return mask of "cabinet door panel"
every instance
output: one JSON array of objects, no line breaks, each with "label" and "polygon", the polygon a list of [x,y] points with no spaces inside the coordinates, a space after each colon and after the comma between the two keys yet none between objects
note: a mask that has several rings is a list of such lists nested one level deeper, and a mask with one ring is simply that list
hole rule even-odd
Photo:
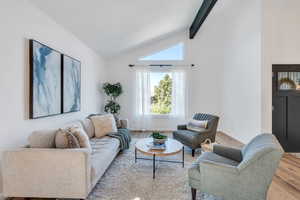
[{"label": "cabinet door panel", "polygon": [[287,121],[288,123],[287,130],[288,135],[287,133],[288,147],[289,151],[296,152],[300,152],[300,96],[295,96],[291,95],[289,96],[288,97],[288,110]]},{"label": "cabinet door panel", "polygon": [[286,117],[287,116],[286,109],[286,97],[284,96],[273,96],[273,102],[272,121],[273,119],[272,126],[273,134],[275,135],[285,150],[287,147],[286,143],[287,143],[286,137],[287,133],[286,132],[287,128]]}]

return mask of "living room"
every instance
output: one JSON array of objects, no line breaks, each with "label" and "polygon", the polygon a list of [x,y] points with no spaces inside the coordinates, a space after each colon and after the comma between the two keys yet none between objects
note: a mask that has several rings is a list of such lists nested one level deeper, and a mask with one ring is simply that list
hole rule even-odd
[{"label": "living room", "polygon": [[[300,111],[297,107],[298,74],[300,67],[299,11],[300,3],[296,0],[270,0],[236,1],[232,0],[144,1],[118,2],[114,1],[46,0],[4,0],[0,2],[1,39],[0,56],[2,63],[1,83],[0,148],[0,162],[2,169],[0,173],[0,193],[3,198],[24,199],[68,198],[75,199],[206,199],[244,199],[293,200],[300,199],[300,181],[299,136],[293,134],[298,131],[297,115]],[[51,149],[39,145],[33,146],[42,140],[41,131],[50,137],[49,130],[55,130],[55,135],[70,124],[80,125],[88,137],[83,137],[84,142],[73,137],[73,147],[82,143],[96,152],[107,150],[98,157],[83,149],[60,149],[56,143]],[[245,145],[257,140],[275,151],[271,161],[267,155],[263,163],[253,163],[252,176],[243,176],[244,162],[256,154],[247,155]],[[37,67],[48,60],[36,59],[40,55],[41,50],[51,51],[53,60],[44,66],[57,65],[52,77],[42,75]],[[75,85],[80,87],[78,91],[65,87],[70,79],[64,79],[68,74],[66,70],[69,62],[77,66]],[[230,165],[230,174],[219,167],[217,160],[205,156],[223,153],[236,156],[228,163],[221,162],[220,166]],[[145,151],[148,147],[143,141],[164,140],[165,151],[156,153]],[[53,88],[58,96],[45,95],[38,100],[40,90],[48,93]],[[73,90],[76,103],[67,108]],[[204,160],[214,161],[215,166],[206,165]],[[204,169],[195,175],[195,165]],[[269,144],[278,140],[278,149]],[[45,107],[45,102],[49,102],[44,112],[36,110]],[[266,173],[263,181],[259,177],[260,172]],[[250,145],[249,151],[261,150]],[[282,102],[290,108],[280,108]],[[206,137],[211,127],[212,136]],[[97,141],[97,137],[101,139],[102,147]],[[161,101],[159,90],[164,94]],[[107,128],[115,131],[103,132]],[[43,84],[41,78],[48,79]],[[169,83],[168,90],[163,86]],[[280,164],[274,161],[281,158]]]}]

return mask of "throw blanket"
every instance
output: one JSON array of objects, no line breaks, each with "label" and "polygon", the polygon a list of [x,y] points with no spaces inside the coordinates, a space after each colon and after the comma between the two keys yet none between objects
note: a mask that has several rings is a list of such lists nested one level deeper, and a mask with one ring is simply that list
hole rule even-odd
[{"label": "throw blanket", "polygon": [[131,140],[131,138],[130,131],[127,129],[118,129],[118,132],[112,133],[110,133],[106,136],[110,136],[110,137],[118,139],[120,142],[120,149],[122,150],[129,149],[130,144]]}]

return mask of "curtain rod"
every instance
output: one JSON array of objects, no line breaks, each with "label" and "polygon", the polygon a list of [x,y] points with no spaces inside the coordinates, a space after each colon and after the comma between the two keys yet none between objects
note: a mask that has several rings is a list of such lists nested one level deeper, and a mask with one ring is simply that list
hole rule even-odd
[{"label": "curtain rod", "polygon": [[172,64],[152,64],[146,65],[138,64],[140,65],[132,64],[127,65],[131,68],[136,67],[176,67],[176,66],[180,67],[178,66],[183,67],[189,67],[193,68],[198,66],[195,66],[195,64],[186,64],[188,65],[180,64],[174,64],[176,65]]}]

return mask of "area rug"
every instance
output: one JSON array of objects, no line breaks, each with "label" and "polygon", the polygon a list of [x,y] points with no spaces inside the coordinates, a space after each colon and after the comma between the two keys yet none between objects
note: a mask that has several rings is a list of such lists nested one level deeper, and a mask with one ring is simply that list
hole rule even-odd
[{"label": "area rug", "polygon": [[[134,138],[129,149],[120,153],[114,161],[91,193],[88,199],[91,200],[191,200],[190,188],[188,185],[187,171],[192,162],[195,158],[192,157],[190,152],[185,152],[185,166],[183,169],[181,164],[175,163],[166,163],[161,162],[157,163],[156,178],[152,179],[152,161],[144,160],[139,160],[135,164],[134,155],[134,147],[137,140],[138,139]],[[197,199],[206,200],[219,200],[221,199],[202,193],[197,193]],[[181,160],[182,153],[177,155],[165,158],[163,159],[177,160]],[[139,153],[138,153],[138,157],[146,157]]]}]

